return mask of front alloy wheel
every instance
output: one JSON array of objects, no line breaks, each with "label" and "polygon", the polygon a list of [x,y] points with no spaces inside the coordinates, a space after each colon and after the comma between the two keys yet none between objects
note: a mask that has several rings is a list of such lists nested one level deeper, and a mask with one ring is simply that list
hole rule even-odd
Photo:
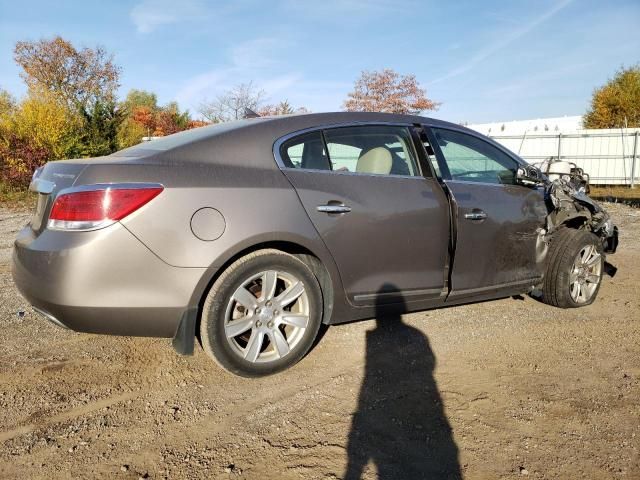
[{"label": "front alloy wheel", "polygon": [[594,245],[590,244],[583,247],[575,258],[569,279],[570,285],[570,292],[572,300],[577,304],[584,304],[589,302],[599,287],[602,271],[602,262],[601,255]]},{"label": "front alloy wheel", "polygon": [[563,227],[553,235],[548,253],[547,267],[543,281],[542,300],[546,303],[562,308],[572,308],[590,305],[595,299],[600,287],[604,266],[604,255],[601,241],[597,236],[588,231]]},{"label": "front alloy wheel", "polygon": [[312,345],[320,326],[322,314],[322,297],[319,283],[307,265],[295,256],[276,250],[261,250],[241,258],[224,271],[211,288],[204,305],[200,330],[203,349],[225,369],[243,376],[260,376],[278,372],[294,364],[304,356]]}]

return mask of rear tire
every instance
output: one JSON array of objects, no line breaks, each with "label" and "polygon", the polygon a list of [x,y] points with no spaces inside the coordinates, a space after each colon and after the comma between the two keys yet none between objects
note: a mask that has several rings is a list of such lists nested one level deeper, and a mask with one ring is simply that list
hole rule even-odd
[{"label": "rear tire", "polygon": [[257,251],[239,259],[227,268],[214,283],[205,300],[200,328],[203,350],[221,366],[232,373],[247,377],[255,377],[273,374],[290,367],[304,357],[313,344],[321,324],[322,314],[322,293],[318,281],[308,266],[295,256],[273,249]]},{"label": "rear tire", "polygon": [[604,269],[604,255],[602,245],[598,237],[591,232],[563,227],[555,233],[551,240],[548,256],[547,269],[543,283],[542,296],[543,302],[560,308],[573,308],[585,306],[593,303],[599,290]]}]

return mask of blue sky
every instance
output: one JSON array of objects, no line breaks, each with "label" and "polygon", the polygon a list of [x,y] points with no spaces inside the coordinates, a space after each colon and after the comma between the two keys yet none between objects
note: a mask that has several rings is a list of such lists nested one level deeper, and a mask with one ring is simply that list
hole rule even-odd
[{"label": "blue sky", "polygon": [[338,110],[361,70],[392,68],[403,74],[415,74],[430,98],[443,103],[438,112],[429,115],[457,122],[484,122],[583,114],[594,88],[607,80],[622,65],[629,66],[640,62],[640,0],[423,1],[361,0],[240,0],[234,1],[176,0],[100,1],[0,0],[0,86],[19,96],[26,92],[11,54],[15,41],[60,35],[79,46],[104,45],[123,68],[121,93],[135,87],[156,92],[162,104],[174,99],[194,113],[200,101],[210,99],[239,82],[252,81],[267,92],[270,103],[286,98],[295,106],[305,106],[316,112]]}]

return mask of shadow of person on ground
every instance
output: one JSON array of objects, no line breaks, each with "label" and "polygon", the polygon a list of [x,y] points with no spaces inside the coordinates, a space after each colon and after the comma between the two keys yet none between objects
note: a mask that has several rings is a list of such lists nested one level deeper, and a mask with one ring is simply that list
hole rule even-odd
[{"label": "shadow of person on ground", "polygon": [[458,449],[454,441],[451,428],[443,410],[442,400],[434,378],[435,358],[426,336],[418,330],[403,323],[400,314],[389,314],[388,303],[394,296],[395,311],[404,311],[404,301],[399,291],[393,285],[385,284],[378,292],[376,304],[376,328],[367,332],[365,376],[360,392],[357,410],[353,417],[348,443],[348,466],[344,478],[348,480],[360,479],[370,461],[374,464],[380,479],[462,479],[458,458]]}]

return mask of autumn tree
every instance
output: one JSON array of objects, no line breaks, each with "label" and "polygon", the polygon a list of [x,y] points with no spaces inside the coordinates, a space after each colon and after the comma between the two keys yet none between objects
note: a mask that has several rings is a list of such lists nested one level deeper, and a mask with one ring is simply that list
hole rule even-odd
[{"label": "autumn tree", "polygon": [[437,109],[440,104],[426,97],[426,91],[420,87],[414,75],[401,75],[390,69],[385,69],[381,71],[363,71],[360,77],[356,80],[353,91],[349,93],[348,97],[343,106],[345,110],[350,111],[382,112],[402,114],[418,114],[425,111]]},{"label": "autumn tree", "polygon": [[605,85],[595,90],[593,94],[590,107],[583,120],[583,127],[599,129],[607,128],[640,127],[640,65],[626,69],[622,68]]},{"label": "autumn tree", "polygon": [[257,112],[260,116],[274,116],[281,115],[309,113],[309,110],[304,107],[299,107],[294,109],[288,100],[284,100],[279,103],[274,105],[269,104],[264,106],[260,108]]},{"label": "autumn tree", "polygon": [[125,118],[118,130],[117,143],[119,148],[125,148],[137,144],[146,136],[166,136],[190,128],[195,128],[190,125],[191,119],[188,111],[181,112],[177,102],[171,102],[163,106],[157,106],[157,96],[153,93],[147,91],[134,89],[129,92],[126,98],[120,105],[125,113]]},{"label": "autumn tree", "polygon": [[50,160],[62,159],[70,155],[75,155],[79,138],[79,131],[82,127],[82,119],[75,113],[66,108],[50,95],[43,95],[39,96],[29,96],[22,101],[10,118],[10,129],[17,137],[28,140],[33,146],[45,148],[49,152]]},{"label": "autumn tree", "polygon": [[264,91],[254,86],[253,82],[239,84],[222,94],[212,101],[205,101],[200,104],[198,111],[204,118],[213,123],[230,121],[242,119],[246,109],[257,111],[263,102],[266,95]]},{"label": "autumn tree", "polygon": [[14,51],[14,59],[23,70],[21,74],[30,90],[38,92],[43,91],[49,92],[62,100],[72,109],[80,110],[90,108],[91,104],[97,101],[114,101],[121,69],[113,62],[113,56],[107,53],[102,47],[77,49],[69,42],[58,36],[50,40],[44,39],[37,41],[17,41]]},{"label": "autumn tree", "polygon": [[[51,152],[51,159],[64,158],[59,156],[58,149],[74,156],[96,156],[109,154],[117,149],[116,134],[120,123],[124,120],[124,116],[116,104],[116,91],[119,85],[120,68],[113,62],[113,56],[107,53],[102,47],[77,49],[69,42],[58,36],[52,39],[43,39],[34,42],[28,41],[17,42],[14,51],[14,59],[22,69],[21,75],[30,90],[28,96],[31,102],[46,96],[49,108],[52,101],[59,104],[59,111],[66,110],[65,117],[74,118],[76,130],[80,132],[73,137],[76,145],[72,147],[66,143],[56,145]],[[31,105],[28,101],[25,106]],[[17,126],[22,124],[19,120]]]},{"label": "autumn tree", "polygon": [[47,161],[78,156],[81,142],[82,119],[55,98],[48,94],[29,96],[9,110],[4,110],[0,115],[0,180],[13,187],[26,188],[35,169]]},{"label": "autumn tree", "polygon": [[16,101],[14,97],[7,91],[0,88],[0,117],[5,115],[9,113],[16,108]]}]

